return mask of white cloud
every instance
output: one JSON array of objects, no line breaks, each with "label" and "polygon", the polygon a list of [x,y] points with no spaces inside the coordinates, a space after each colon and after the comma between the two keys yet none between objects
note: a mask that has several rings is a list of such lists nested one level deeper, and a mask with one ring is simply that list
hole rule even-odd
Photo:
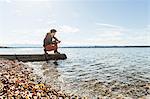
[{"label": "white cloud", "polygon": [[7,2],[7,3],[11,3],[13,1],[9,0],[3,0]]},{"label": "white cloud", "polygon": [[88,43],[98,44],[115,45],[150,45],[149,41],[150,37],[150,31],[149,33],[150,27],[148,24],[147,28],[143,29],[145,28],[137,29],[131,29],[120,26],[109,24],[100,23],[96,23],[97,27],[97,30],[95,34],[97,38],[94,37],[94,38],[88,41],[92,41]]},{"label": "white cloud", "polygon": [[110,24],[100,23],[96,23],[96,25],[107,28],[113,28],[122,29],[122,27],[120,26]]},{"label": "white cloud", "polygon": [[85,43],[85,41],[87,45],[102,45],[106,46],[107,44],[107,46],[112,45],[121,45],[119,46],[124,45],[146,45],[144,46],[149,45],[150,45],[149,41],[150,42],[149,38],[148,40],[146,36],[138,37],[140,36],[137,37],[131,37],[125,38],[119,37],[105,38],[99,38],[95,39],[95,38],[88,39],[84,41],[81,42],[80,40],[80,43],[81,45]]},{"label": "white cloud", "polygon": [[118,37],[114,38],[108,38],[94,39],[89,39],[88,41],[89,45],[124,45],[127,43],[125,41]]},{"label": "white cloud", "polygon": [[79,39],[65,40],[64,44],[63,42],[64,45],[73,46],[77,46],[84,45],[82,46],[91,45],[125,45],[126,43],[126,41],[123,41],[121,38],[117,37],[115,38],[95,38],[83,39]]},{"label": "white cloud", "polygon": [[111,37],[121,36],[123,33],[121,31],[117,30],[101,30],[96,32],[99,34],[96,36],[103,37],[110,37],[113,38]]},{"label": "white cloud", "polygon": [[121,36],[127,31],[128,31],[128,30],[120,26],[109,24],[100,23],[96,23],[97,27],[97,31],[96,32],[99,37],[105,37],[109,38]]},{"label": "white cloud", "polygon": [[146,30],[150,32],[150,25],[147,25]]},{"label": "white cloud", "polygon": [[[2,42],[2,44],[14,44],[12,43],[17,44],[42,44],[43,42],[44,36],[45,38],[46,33],[50,31],[50,29],[54,28],[55,29],[59,32],[60,32],[60,34],[56,34],[57,37],[58,35],[58,39],[59,37],[61,41],[61,37],[61,36],[66,38],[68,34],[69,33],[76,33],[80,30],[78,28],[69,26],[70,25],[63,25],[59,26],[59,25],[54,24],[49,26],[48,26],[44,28],[34,29],[35,28],[31,29],[16,29],[10,30],[11,32],[12,33],[8,35],[12,37],[8,39],[4,34],[1,38],[0,36],[0,40],[5,42]],[[63,39],[64,39],[63,42],[63,43],[67,43],[68,44],[66,40],[66,39],[62,38]],[[73,43],[77,43],[75,42],[70,42]],[[62,36],[65,35],[66,35],[66,36]],[[17,40],[16,38],[17,36]]]},{"label": "white cloud", "polygon": [[79,32],[79,28],[75,27],[72,27],[68,25],[64,25],[60,26],[60,32],[67,33],[75,33]]}]

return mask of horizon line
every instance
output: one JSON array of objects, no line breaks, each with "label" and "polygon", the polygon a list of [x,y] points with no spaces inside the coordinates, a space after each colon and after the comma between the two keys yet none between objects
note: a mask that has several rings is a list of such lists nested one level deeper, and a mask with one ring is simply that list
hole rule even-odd
[{"label": "horizon line", "polygon": [[[58,48],[120,48],[133,47],[150,47],[150,45],[105,45],[107,46],[103,45],[102,46],[100,45],[79,45],[75,46],[63,46]],[[34,47],[28,46],[0,46],[0,48],[44,48],[41,46],[32,46]]]}]

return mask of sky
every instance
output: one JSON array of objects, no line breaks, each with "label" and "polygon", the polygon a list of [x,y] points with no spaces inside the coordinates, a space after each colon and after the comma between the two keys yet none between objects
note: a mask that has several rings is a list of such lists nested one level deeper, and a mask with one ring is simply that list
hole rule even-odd
[{"label": "sky", "polygon": [[43,40],[47,32],[54,28],[57,30],[56,37],[61,40],[60,46],[77,46],[84,45],[82,46],[91,45],[132,45],[150,45],[150,0],[0,0],[0,45],[23,44],[38,44],[43,45]]}]

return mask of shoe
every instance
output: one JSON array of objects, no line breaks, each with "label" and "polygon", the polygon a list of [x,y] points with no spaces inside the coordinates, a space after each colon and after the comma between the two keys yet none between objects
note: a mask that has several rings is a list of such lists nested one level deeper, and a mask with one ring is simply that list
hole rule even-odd
[{"label": "shoe", "polygon": [[45,54],[48,54],[46,51]]},{"label": "shoe", "polygon": [[49,53],[44,53],[47,54]]}]

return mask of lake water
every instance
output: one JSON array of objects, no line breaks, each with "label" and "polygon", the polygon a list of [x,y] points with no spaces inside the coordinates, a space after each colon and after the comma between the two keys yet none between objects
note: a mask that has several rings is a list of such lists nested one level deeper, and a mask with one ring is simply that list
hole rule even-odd
[{"label": "lake water", "polygon": [[[146,82],[150,82],[150,48],[61,48],[58,50],[62,53],[64,53],[68,56],[66,60],[58,60],[56,65],[52,62],[54,61],[49,61],[49,63],[43,62],[29,62],[25,63],[27,64],[34,68],[35,73],[36,73],[44,78],[47,83],[51,83],[52,84],[59,89],[63,90],[64,92],[76,94],[83,96],[85,95],[91,97],[95,97],[99,95],[101,93],[99,89],[100,87],[96,84],[102,83],[106,85],[111,83],[115,81],[115,82],[119,82],[129,84],[133,84],[137,82],[138,81]],[[40,48],[20,48],[16,49],[0,49],[0,54],[6,54],[37,53],[43,53],[43,50]]]}]

